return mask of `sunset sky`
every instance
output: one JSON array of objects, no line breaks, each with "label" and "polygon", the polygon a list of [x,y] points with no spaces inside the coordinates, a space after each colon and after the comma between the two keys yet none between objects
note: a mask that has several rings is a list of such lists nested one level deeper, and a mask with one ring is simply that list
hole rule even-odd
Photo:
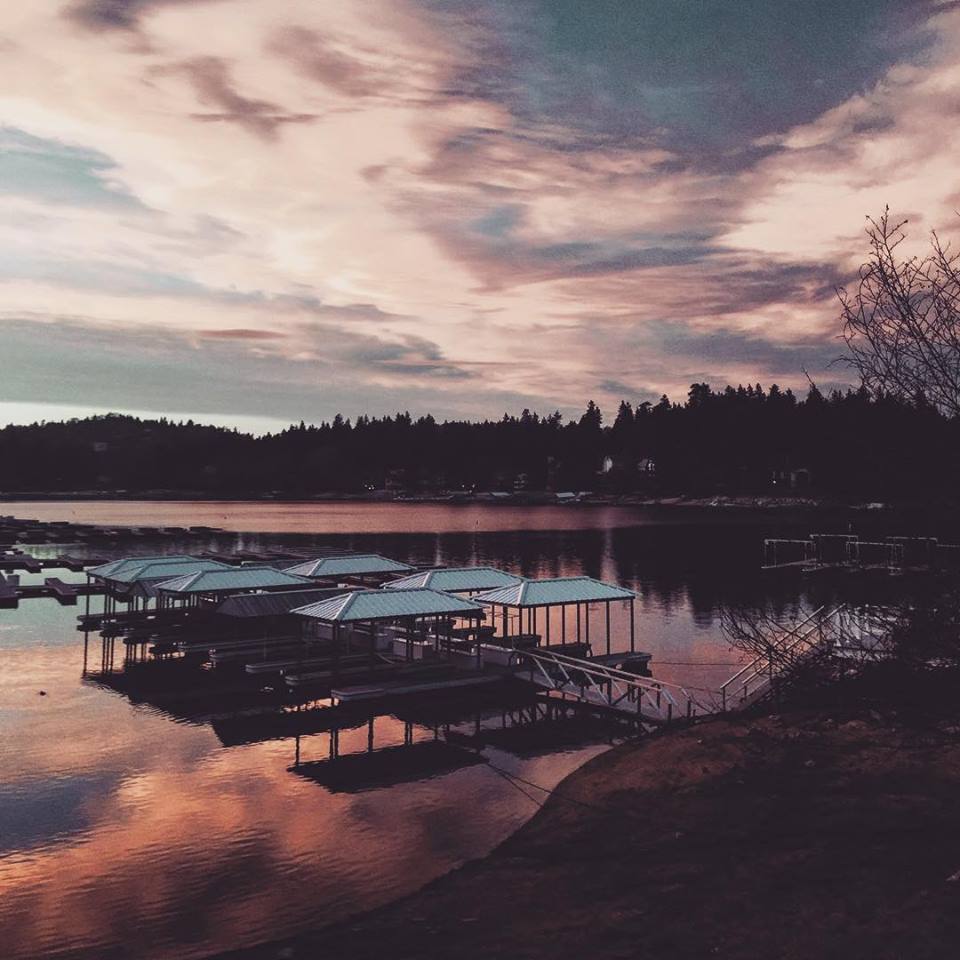
[{"label": "sunset sky", "polygon": [[834,287],[850,279],[865,255],[864,218],[890,205],[919,241],[932,227],[953,233],[960,202],[960,3],[920,0],[31,0],[0,6],[0,424],[112,411],[196,418],[260,430],[295,421],[396,411],[474,418],[532,409],[573,413],[593,398],[611,415],[617,400],[682,399],[691,381],[778,383],[804,389],[804,370],[827,387],[843,380]]}]

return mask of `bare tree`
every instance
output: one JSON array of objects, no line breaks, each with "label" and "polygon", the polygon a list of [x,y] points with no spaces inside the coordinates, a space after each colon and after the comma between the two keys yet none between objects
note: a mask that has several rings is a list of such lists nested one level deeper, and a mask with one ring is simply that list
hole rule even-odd
[{"label": "bare tree", "polygon": [[870,218],[867,230],[871,250],[869,260],[861,267],[859,283],[854,292],[838,289],[844,327],[843,337],[850,351],[849,362],[857,369],[865,387],[874,394],[885,394],[912,401],[924,398],[948,415],[960,415],[960,253],[955,253],[933,231],[926,256],[902,257],[897,250],[907,237],[903,229],[908,221],[891,222],[888,207],[879,219]]}]

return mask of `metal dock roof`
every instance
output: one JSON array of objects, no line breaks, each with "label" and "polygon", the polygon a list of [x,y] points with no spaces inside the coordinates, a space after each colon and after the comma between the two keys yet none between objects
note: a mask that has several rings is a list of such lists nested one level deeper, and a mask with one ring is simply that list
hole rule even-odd
[{"label": "metal dock roof", "polygon": [[227,568],[229,569],[200,572],[162,582],[157,587],[158,592],[181,594],[221,593],[225,592],[288,587],[294,589],[299,586],[310,586],[313,582],[306,578],[269,568]]},{"label": "metal dock roof", "polygon": [[491,590],[512,585],[520,582],[522,578],[490,566],[440,568],[418,572],[385,584],[384,588],[399,589],[426,587],[450,593]]},{"label": "metal dock roof", "polygon": [[275,591],[267,593],[240,594],[226,598],[217,609],[215,613],[238,618],[251,618],[271,616],[282,616],[290,613],[296,608],[335,596],[342,596],[342,589],[327,587],[328,588],[304,589],[289,591]]},{"label": "metal dock roof", "polygon": [[152,561],[139,566],[128,566],[106,578],[112,581],[122,583],[138,583],[151,580],[162,581],[195,573],[231,569],[230,565],[217,561],[191,558],[168,561]]},{"label": "metal dock roof", "polygon": [[299,615],[332,623],[385,620],[438,615],[450,615],[468,617],[482,617],[485,613],[483,606],[470,600],[427,588],[414,588],[398,590],[359,590],[337,596],[298,608],[292,611]]},{"label": "metal dock roof", "polygon": [[118,559],[89,568],[86,572],[93,576],[100,578],[108,578],[117,576],[129,568],[138,567],[153,562],[189,561],[197,558],[186,555],[155,555],[153,556],[137,556]]},{"label": "metal dock roof", "polygon": [[344,576],[356,576],[408,572],[413,570],[412,566],[375,554],[358,554],[329,556],[309,560],[285,568],[287,572],[312,578],[322,578]]},{"label": "metal dock roof", "polygon": [[634,599],[636,594],[632,591],[585,576],[542,579],[525,579],[515,584],[475,595],[476,602],[494,605],[517,607],[534,607]]}]

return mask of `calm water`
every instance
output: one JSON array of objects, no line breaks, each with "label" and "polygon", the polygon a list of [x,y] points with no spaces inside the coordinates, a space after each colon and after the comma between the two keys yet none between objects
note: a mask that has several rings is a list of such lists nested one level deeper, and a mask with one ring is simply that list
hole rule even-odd
[{"label": "calm water", "polygon": [[[111,686],[98,682],[100,642],[92,637],[85,680],[83,635],[75,630],[76,608],[63,608],[51,600],[28,600],[17,611],[0,610],[0,950],[5,958],[197,957],[326,923],[397,897],[496,845],[533,813],[537,805],[503,771],[549,788],[623,732],[605,725],[543,717],[523,728],[519,711],[466,697],[433,715],[380,716],[373,723],[374,746],[440,743],[415,749],[400,763],[402,783],[361,768],[330,784],[331,733],[313,724],[301,736],[220,713],[204,717],[202,703],[162,711],[138,685],[151,667],[132,668]],[[663,679],[711,689],[736,669],[737,654],[729,649],[717,626],[718,604],[742,596],[770,595],[771,584],[758,579],[759,546],[763,536],[807,532],[804,524],[726,516],[662,517],[636,509],[502,508],[335,504],[123,503],[4,504],[1,512],[41,518],[154,525],[206,525],[246,531],[184,542],[138,540],[120,553],[242,548],[371,549],[418,563],[490,563],[531,576],[588,573],[638,589],[638,647],[654,653],[654,674]],[[339,733],[340,754],[365,751],[371,728],[362,717]],[[776,599],[787,613],[804,599],[797,583],[776,586]],[[614,646],[626,645],[627,617],[614,611]]]},{"label": "calm water", "polygon": [[163,526],[209,526],[233,532],[251,532],[312,534],[352,534],[417,533],[427,530],[439,533],[608,528],[640,522],[650,514],[640,508],[594,506],[590,507],[542,506],[531,508],[508,505],[333,502],[137,501],[22,501],[0,503],[0,511],[22,518],[81,523]]}]

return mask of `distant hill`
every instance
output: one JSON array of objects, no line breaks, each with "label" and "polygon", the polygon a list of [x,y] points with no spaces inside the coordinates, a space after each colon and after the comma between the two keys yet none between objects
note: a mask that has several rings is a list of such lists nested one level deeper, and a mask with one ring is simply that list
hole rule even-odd
[{"label": "distant hill", "polygon": [[685,403],[622,404],[610,423],[592,402],[580,418],[565,423],[559,412],[543,417],[529,411],[488,422],[438,422],[431,416],[414,419],[408,414],[296,426],[261,438],[223,428],[165,420],[145,420],[117,414],[0,429],[0,492],[104,491],[179,491],[210,495],[312,495],[332,493],[535,490],[584,490],[670,494],[804,492],[858,498],[909,498],[953,495],[960,486],[960,426],[921,400],[911,404],[869,396],[863,390],[822,396],[814,387],[803,401],[778,388],[742,387],[714,391],[706,384],[693,384]]}]

